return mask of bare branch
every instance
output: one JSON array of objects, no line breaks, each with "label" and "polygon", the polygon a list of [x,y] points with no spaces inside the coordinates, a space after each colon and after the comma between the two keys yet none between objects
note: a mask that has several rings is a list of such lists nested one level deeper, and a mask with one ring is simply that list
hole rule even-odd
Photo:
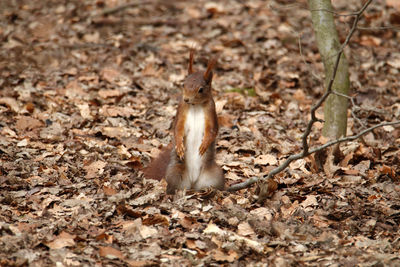
[{"label": "bare branch", "polygon": [[[330,141],[325,144],[309,150],[304,154],[304,150],[300,153],[291,156],[286,159],[286,161],[276,168],[269,172],[267,177],[263,179],[268,179],[279,173],[285,169],[292,161],[300,159],[305,157],[318,151],[320,151],[336,144],[354,140],[359,138],[377,128],[385,126],[394,125],[400,125],[400,121],[395,121],[393,122],[384,122],[373,126],[366,129],[355,135],[349,136]],[[237,184],[233,185],[227,189],[230,191],[235,191],[240,190],[246,188],[251,185],[264,178],[252,177],[244,182]]]},{"label": "bare branch", "polygon": [[385,30],[389,29],[399,31],[400,29],[400,25],[388,25],[390,26],[373,27],[366,27],[358,26],[357,28],[361,30],[376,31]]},{"label": "bare branch", "polygon": [[334,140],[316,148],[310,150],[309,147],[308,138],[311,132],[313,124],[319,120],[316,116],[316,111],[324,102],[332,92],[332,88],[337,72],[342,54],[344,49],[348,44],[350,40],[357,28],[357,24],[362,14],[372,1],[373,0],[368,0],[359,11],[354,13],[355,19],[351,28],[337,55],[332,75],[330,79],[326,90],[324,94],[311,109],[311,118],[308,123],[305,131],[302,136],[302,142],[303,148],[302,152],[288,157],[286,161],[276,168],[271,171],[265,176],[261,178],[259,177],[253,177],[242,183],[231,186],[227,191],[236,191],[247,187],[261,180],[271,179],[275,175],[287,168],[291,162],[305,157],[313,153],[324,149],[335,144],[356,139],[374,129],[382,126],[400,124],[400,121],[382,123],[369,128],[355,135]]}]

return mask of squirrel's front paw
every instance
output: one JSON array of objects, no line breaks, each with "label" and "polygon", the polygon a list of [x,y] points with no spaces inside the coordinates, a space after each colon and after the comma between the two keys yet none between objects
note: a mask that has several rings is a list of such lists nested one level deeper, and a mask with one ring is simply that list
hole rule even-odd
[{"label": "squirrel's front paw", "polygon": [[208,147],[204,142],[203,142],[199,148],[199,154],[202,156],[206,151]]},{"label": "squirrel's front paw", "polygon": [[178,143],[180,144],[177,144],[175,148],[176,150],[177,156],[178,154],[179,159],[183,160],[184,158],[184,147],[183,143]]}]

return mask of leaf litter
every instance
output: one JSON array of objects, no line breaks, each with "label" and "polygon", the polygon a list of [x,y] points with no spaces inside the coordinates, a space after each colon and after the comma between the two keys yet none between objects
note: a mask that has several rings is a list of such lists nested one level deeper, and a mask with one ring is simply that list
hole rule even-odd
[{"label": "leaf litter", "polygon": [[[166,2],[146,1],[138,5],[122,1],[29,1],[1,3],[0,35],[2,39],[0,57],[0,266],[91,266],[96,264],[130,266],[175,265],[261,265],[342,266],[399,265],[399,225],[400,129],[390,126],[375,130],[362,139],[340,145],[343,154],[336,163],[322,153],[292,163],[289,168],[275,177],[278,186],[271,199],[259,205],[255,187],[233,193],[208,191],[200,192],[185,191],[173,196],[165,195],[166,182],[142,179],[141,169],[171,140],[170,129],[183,80],[186,74],[188,50],[194,45],[198,48],[197,63],[204,66],[211,55],[220,56],[213,81],[220,126],[217,148],[217,161],[224,169],[228,186],[254,176],[264,175],[291,155],[301,151],[301,136],[305,128],[311,105],[321,96],[323,67],[317,50],[305,1],[299,1],[295,8],[286,1],[221,1]],[[381,30],[361,30],[352,38],[348,55],[355,103],[362,108],[356,113],[367,126],[399,118],[398,70],[398,32],[391,27]],[[399,6],[396,1],[388,0],[371,4],[360,23],[371,28],[399,24]],[[347,13],[357,10],[360,2],[333,1],[338,12]],[[352,17],[336,17],[340,37],[346,36]],[[309,139],[313,146],[327,142],[320,135],[322,124],[317,123]],[[357,133],[364,128],[352,116],[348,121],[349,133]],[[100,16],[101,12],[124,6],[119,11]],[[323,112],[319,111],[316,116],[323,119]]]}]

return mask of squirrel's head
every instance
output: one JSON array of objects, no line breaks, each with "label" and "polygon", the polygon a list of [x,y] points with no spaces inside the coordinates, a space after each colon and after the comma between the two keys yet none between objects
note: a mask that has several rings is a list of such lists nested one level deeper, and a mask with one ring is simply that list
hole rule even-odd
[{"label": "squirrel's head", "polygon": [[183,91],[183,99],[186,103],[194,105],[195,104],[201,104],[207,101],[211,98],[212,90],[212,83],[213,73],[212,71],[218,59],[214,58],[210,59],[208,63],[207,68],[204,72],[200,71],[194,71],[193,66],[193,61],[194,51],[192,48],[190,52],[188,71],[189,76],[185,79]]}]

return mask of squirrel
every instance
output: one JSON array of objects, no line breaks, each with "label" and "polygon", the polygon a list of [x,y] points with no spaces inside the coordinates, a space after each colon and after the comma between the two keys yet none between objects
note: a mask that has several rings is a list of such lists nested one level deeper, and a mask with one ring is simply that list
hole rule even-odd
[{"label": "squirrel", "polygon": [[177,189],[191,189],[198,190],[209,187],[213,187],[220,190],[224,189],[225,179],[222,169],[215,163],[215,141],[218,131],[218,121],[215,108],[215,103],[212,96],[212,87],[213,69],[217,61],[216,57],[208,61],[207,69],[204,72],[200,71],[194,71],[193,64],[194,50],[191,49],[189,57],[188,75],[185,80],[182,95],[179,102],[177,112],[173,124],[173,139],[166,149],[162,150],[159,156],[151,162],[144,172],[145,177],[159,180],[165,178],[167,182],[167,194],[174,194]]}]

